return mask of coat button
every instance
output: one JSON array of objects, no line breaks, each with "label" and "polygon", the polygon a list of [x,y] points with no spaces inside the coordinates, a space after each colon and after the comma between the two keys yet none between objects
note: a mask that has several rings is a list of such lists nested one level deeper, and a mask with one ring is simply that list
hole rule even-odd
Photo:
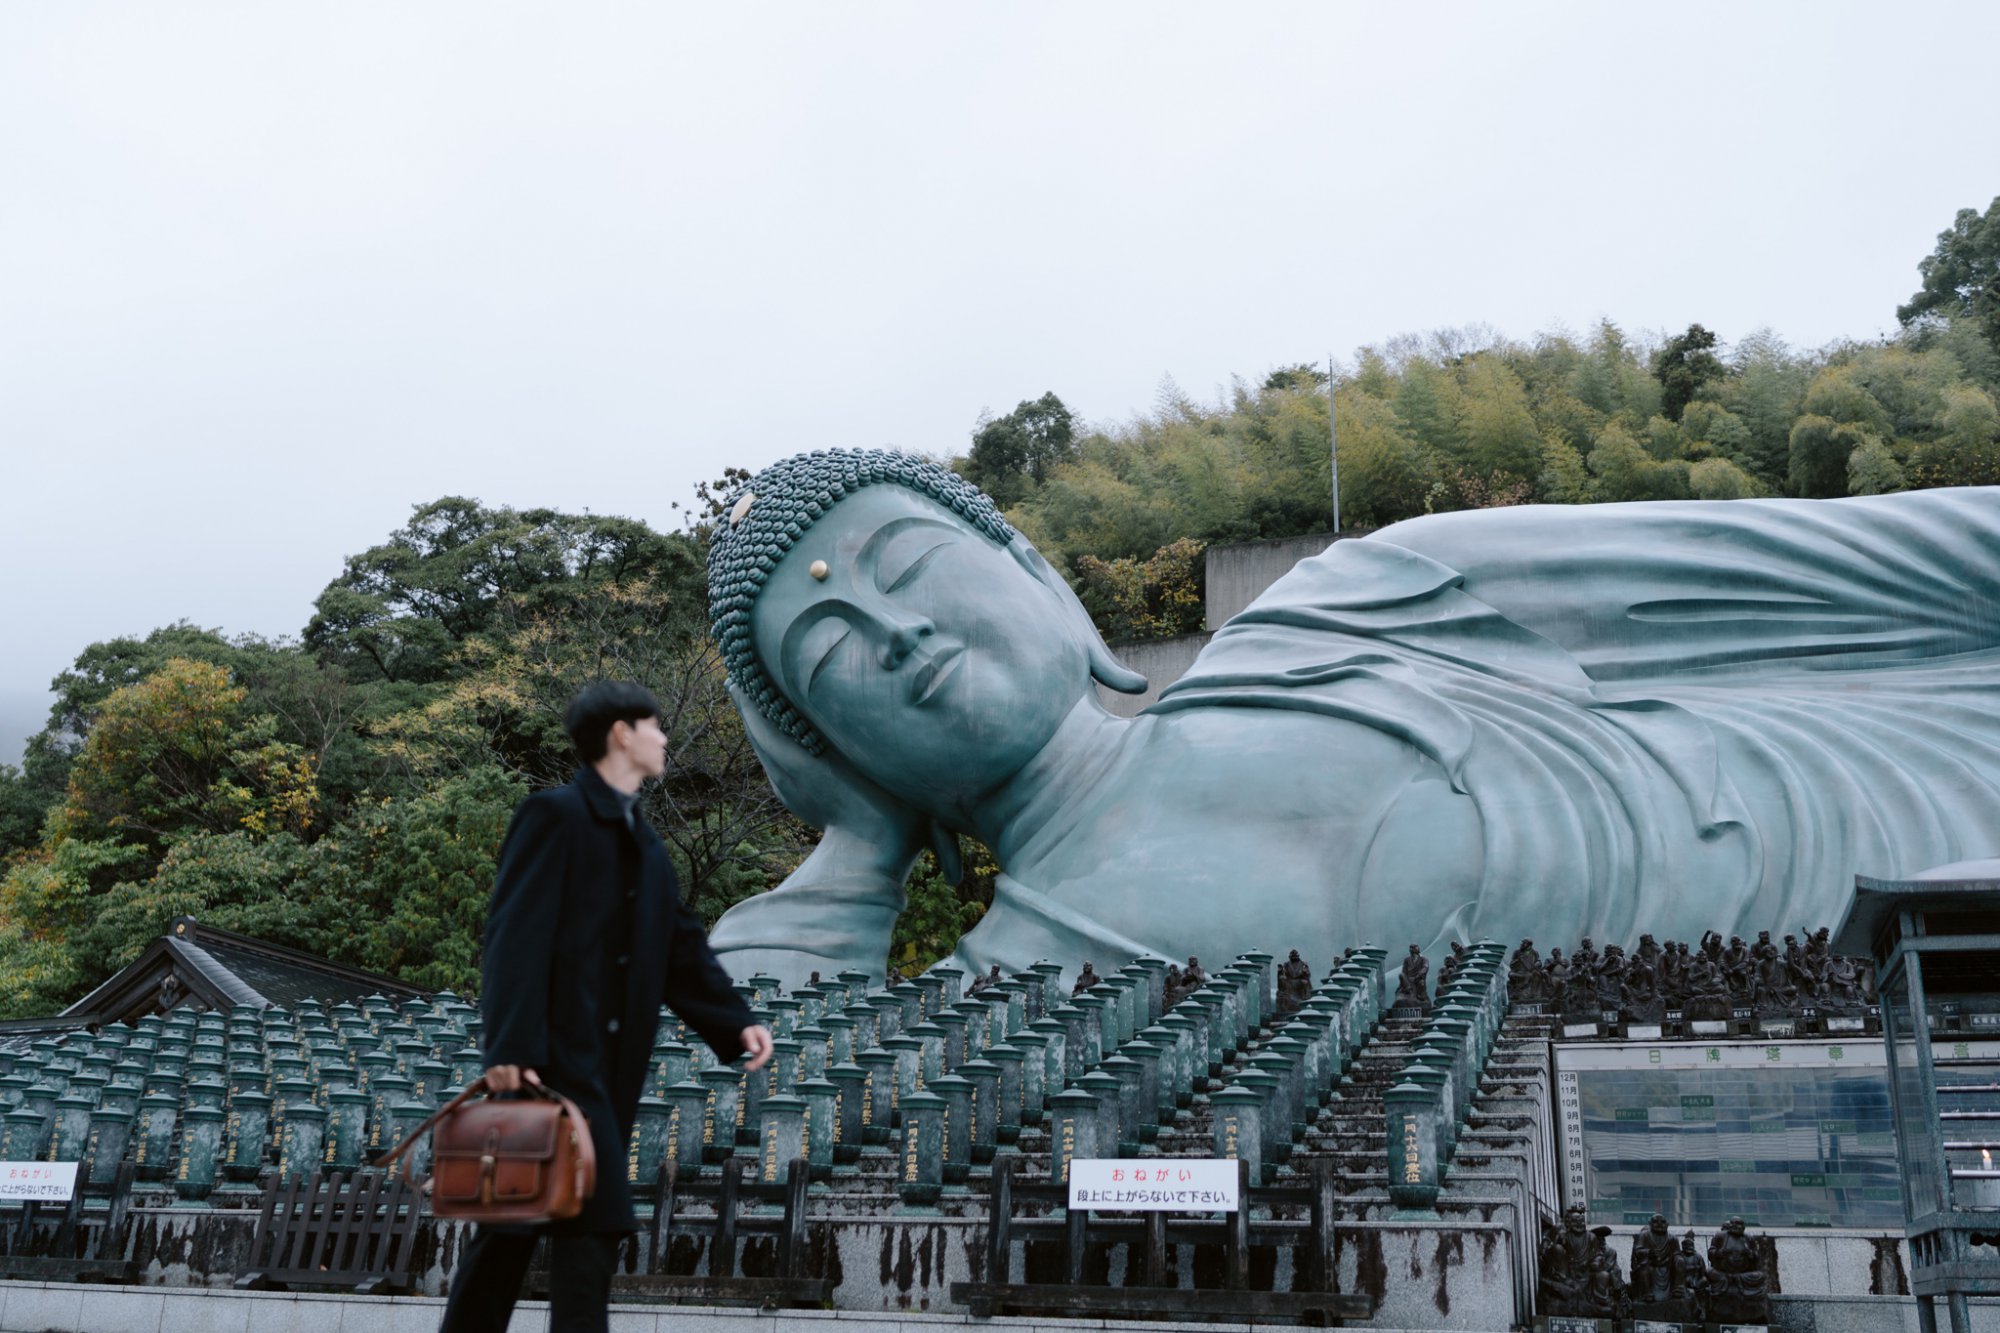
[{"label": "coat button", "polygon": [[618,1032],[620,1028],[620,1024],[619,1020],[614,1018],[608,1021],[607,1026],[607,1031],[614,1034]]},{"label": "coat button", "polygon": [[617,966],[625,966],[629,964],[629,955],[625,954],[621,954],[617,956],[615,961]]}]

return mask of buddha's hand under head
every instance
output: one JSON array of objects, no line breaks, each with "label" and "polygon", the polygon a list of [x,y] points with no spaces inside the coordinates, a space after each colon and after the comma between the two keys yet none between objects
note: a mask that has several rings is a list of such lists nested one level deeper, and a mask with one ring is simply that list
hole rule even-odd
[{"label": "buddha's hand under head", "polygon": [[886,857],[894,858],[922,847],[928,836],[929,818],[869,780],[830,747],[816,756],[782,732],[731,683],[729,689],[752,745],[776,793],[788,809],[803,821],[821,830],[841,829],[881,848]]}]

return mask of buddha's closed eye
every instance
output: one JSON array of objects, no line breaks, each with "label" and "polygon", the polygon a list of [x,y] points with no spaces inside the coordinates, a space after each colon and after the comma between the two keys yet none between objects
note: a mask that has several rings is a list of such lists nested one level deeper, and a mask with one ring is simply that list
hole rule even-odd
[{"label": "buddha's closed eye", "polygon": [[830,618],[821,621],[807,640],[804,653],[806,659],[814,662],[805,686],[808,693],[824,669],[835,660],[838,650],[852,634],[852,628],[844,621]]},{"label": "buddha's closed eye", "polygon": [[[953,544],[950,538],[939,538],[934,534],[918,532],[893,544],[885,554],[878,571],[878,584],[885,594],[893,594],[909,584],[939,552]],[[902,572],[893,573],[899,565]]]}]

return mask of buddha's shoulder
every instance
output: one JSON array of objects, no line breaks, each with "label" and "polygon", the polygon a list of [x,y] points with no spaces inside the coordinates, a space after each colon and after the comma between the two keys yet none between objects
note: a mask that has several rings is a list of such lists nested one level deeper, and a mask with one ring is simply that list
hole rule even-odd
[{"label": "buddha's shoulder", "polygon": [[1415,779],[1438,775],[1437,766],[1410,743],[1367,724],[1304,710],[1208,706],[1142,716],[1138,741],[1148,761],[1168,765],[1186,763],[1213,770],[1241,768],[1264,777],[1307,781],[1315,776],[1366,775],[1371,782],[1389,783],[1400,777]]}]

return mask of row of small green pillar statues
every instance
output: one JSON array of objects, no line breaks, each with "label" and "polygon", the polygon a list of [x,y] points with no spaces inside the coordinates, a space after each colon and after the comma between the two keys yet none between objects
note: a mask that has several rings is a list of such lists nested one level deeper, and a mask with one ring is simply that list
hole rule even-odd
[{"label": "row of small green pillar statues", "polygon": [[[1049,1124],[1053,1172],[1063,1180],[1074,1157],[1139,1155],[1258,1033],[1256,1053],[1239,1062],[1227,1087],[1213,1088],[1215,1156],[1249,1160],[1254,1183],[1282,1163],[1380,1015],[1385,951],[1366,947],[1350,953],[1279,1026],[1272,955],[1247,953],[1168,1009],[1164,961],[1143,958],[1068,996],[1053,962],[962,989],[963,975],[949,965],[880,989],[858,972],[782,994],[775,978],[753,977],[739,988],[776,1036],[773,1064],[755,1073],[719,1063],[669,1015],[664,1016],[625,1169],[643,1187],[670,1159],[684,1176],[734,1155],[753,1155],[773,1182],[800,1156],[823,1178],[873,1144],[897,1156],[896,1187],[907,1204],[926,1205],[1016,1140],[1023,1125]],[[411,1130],[479,1071],[478,1020],[470,1006],[447,994],[394,1006],[378,997],[361,1005],[169,1015],[44,1043],[0,1073],[0,1159],[79,1160],[90,1182],[109,1184],[121,1159],[133,1160],[142,1181],[169,1182],[185,1202],[201,1202],[219,1185],[248,1186],[273,1167],[286,1179],[357,1167]],[[1402,1138],[1399,1116],[1428,1125],[1429,1163],[1442,1162],[1505,1002],[1496,946],[1479,946],[1440,996],[1421,1059],[1390,1098],[1392,1159]],[[421,1179],[428,1145],[420,1145],[397,1169]]]},{"label": "row of small green pillar statues", "polygon": [[382,997],[328,1007],[309,1001],[297,1011],[242,1005],[224,1013],[179,1011],[33,1043],[28,1052],[0,1052],[0,1159],[78,1161],[87,1184],[110,1184],[121,1160],[131,1159],[141,1182],[170,1182],[184,1200],[201,1200],[220,1182],[252,1183],[274,1162],[286,1176],[303,1176],[325,1167],[350,1169],[421,1120],[480,1070],[479,1022],[471,1006],[447,992],[397,1005]]},{"label": "row of small green pillar statues", "polygon": [[1383,1092],[1388,1133],[1390,1197],[1398,1209],[1427,1213],[1435,1207],[1454,1148],[1478,1091],[1480,1074],[1499,1037],[1507,1012],[1507,979],[1504,947],[1488,940],[1469,948],[1440,988],[1397,1082]]}]

